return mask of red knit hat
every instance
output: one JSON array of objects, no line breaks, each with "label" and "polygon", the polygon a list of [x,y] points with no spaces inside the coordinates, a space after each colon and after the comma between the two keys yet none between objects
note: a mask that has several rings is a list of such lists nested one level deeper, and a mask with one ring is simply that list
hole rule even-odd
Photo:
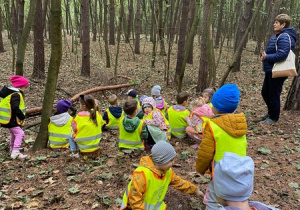
[{"label": "red knit hat", "polygon": [[10,77],[10,81],[13,86],[17,88],[24,87],[28,86],[29,84],[28,78],[27,80],[25,77],[18,75],[14,75]]}]

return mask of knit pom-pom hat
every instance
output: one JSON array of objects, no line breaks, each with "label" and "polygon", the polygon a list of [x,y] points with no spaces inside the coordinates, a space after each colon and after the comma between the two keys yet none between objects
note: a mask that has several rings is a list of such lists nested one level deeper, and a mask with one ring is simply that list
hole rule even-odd
[{"label": "knit pom-pom hat", "polygon": [[29,83],[28,79],[22,76],[18,75],[14,75],[10,77],[10,81],[13,87],[20,88],[25,87],[29,85]]}]

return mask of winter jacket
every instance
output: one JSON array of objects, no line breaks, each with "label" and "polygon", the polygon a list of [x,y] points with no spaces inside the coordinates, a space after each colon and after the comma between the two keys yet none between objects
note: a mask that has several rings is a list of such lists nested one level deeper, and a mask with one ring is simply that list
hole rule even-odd
[{"label": "winter jacket", "polygon": [[[68,123],[71,117],[68,112],[66,112],[64,113],[58,114],[50,117],[50,121],[55,125],[60,127],[66,125],[64,124]],[[71,128],[70,129],[71,131]]]},{"label": "winter jacket", "polygon": [[[278,210],[277,208],[271,207],[259,202],[253,201],[249,201],[249,205],[251,210]],[[225,206],[227,207],[220,207],[219,210],[243,210],[237,207],[229,206]]]},{"label": "winter jacket", "polygon": [[[290,50],[290,43],[288,35],[287,35],[288,33],[290,37],[291,39],[291,49],[294,50],[295,48],[295,43],[298,37],[297,36],[296,30],[292,27],[287,27],[289,28],[284,28],[277,34],[271,37],[267,45],[265,50],[266,54],[267,54],[265,59],[263,62],[263,70],[266,72],[271,72],[273,67],[274,63],[282,61],[287,58],[288,55]],[[276,49],[276,41],[277,43],[277,52]],[[282,34],[280,37],[278,35]],[[283,34],[286,33],[287,33],[287,34]]]},{"label": "winter jacket", "polygon": [[[118,119],[119,118],[122,116],[122,108],[119,106],[112,106],[108,108],[110,112],[114,117]],[[108,115],[106,111],[105,111],[103,115],[103,119],[106,123],[107,125],[109,122]]]},{"label": "winter jacket", "polygon": [[[205,127],[204,132],[203,138],[198,151],[198,156],[196,162],[196,171],[200,173],[200,174],[204,174],[209,168],[211,171],[211,163],[214,159],[215,150],[215,146],[216,142],[208,124],[208,122]],[[241,114],[232,114],[218,115],[212,118],[211,121],[217,125],[233,137],[240,137],[246,134],[247,130],[247,126],[246,119],[244,113],[239,113]]]},{"label": "winter jacket", "polygon": [[[143,200],[143,196],[146,190],[147,190],[147,186],[145,186],[145,182],[146,182],[144,173],[137,173],[133,172],[132,179],[132,183],[130,189],[128,201],[128,205],[130,209],[139,210],[144,210],[145,208]],[[170,183],[171,186],[180,191],[186,193],[190,194],[194,194],[198,191],[197,187],[188,181],[184,180],[179,176],[174,173],[174,171],[172,171],[172,179]],[[140,162],[140,166],[146,167],[147,168],[151,170],[156,177],[163,178],[165,174],[161,171],[157,169],[156,168],[150,156],[146,156],[141,158]]]},{"label": "winter jacket", "polygon": [[[127,116],[125,117],[124,118],[121,123],[123,124],[125,130],[129,133],[133,133],[138,127],[140,123],[140,119],[136,117],[134,118],[130,118]],[[141,134],[141,139],[145,140],[146,139],[148,138],[148,133],[146,129],[146,125],[143,125],[143,128]]]},{"label": "winter jacket", "polygon": [[[13,94],[11,97],[11,103],[10,101],[12,111],[11,114],[11,118],[9,123],[1,125],[3,127],[7,128],[11,128],[19,126],[16,120],[16,117],[21,121],[25,119],[25,116],[19,108],[20,102],[20,98],[19,94]],[[23,96],[24,99],[24,93],[20,90],[17,88],[12,87],[8,87],[4,86],[0,92],[0,97],[3,98],[4,98],[14,93],[20,92]]]}]

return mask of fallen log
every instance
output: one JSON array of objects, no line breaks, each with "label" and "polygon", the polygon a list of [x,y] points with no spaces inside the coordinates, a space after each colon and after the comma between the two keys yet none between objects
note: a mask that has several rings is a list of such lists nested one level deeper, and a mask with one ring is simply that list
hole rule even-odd
[{"label": "fallen log", "polygon": [[[111,90],[123,88],[129,87],[137,85],[137,84],[133,83],[135,84],[123,84],[117,85],[105,86],[101,86],[97,87],[87,90],[81,92],[72,97],[70,100],[72,102],[76,101],[81,96],[79,95],[84,95],[89,94],[95,92],[97,92],[107,90]],[[26,110],[26,114],[27,116],[30,115],[37,113],[40,113],[42,109],[42,107],[34,107],[36,108],[31,108]]]}]

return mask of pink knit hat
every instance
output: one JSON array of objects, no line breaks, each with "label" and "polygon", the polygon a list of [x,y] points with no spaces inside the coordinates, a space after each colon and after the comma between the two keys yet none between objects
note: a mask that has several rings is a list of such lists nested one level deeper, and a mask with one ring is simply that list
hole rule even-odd
[{"label": "pink knit hat", "polygon": [[14,75],[10,77],[10,81],[13,86],[17,88],[24,87],[28,86],[29,84],[28,78],[27,80],[25,77],[18,75]]}]

